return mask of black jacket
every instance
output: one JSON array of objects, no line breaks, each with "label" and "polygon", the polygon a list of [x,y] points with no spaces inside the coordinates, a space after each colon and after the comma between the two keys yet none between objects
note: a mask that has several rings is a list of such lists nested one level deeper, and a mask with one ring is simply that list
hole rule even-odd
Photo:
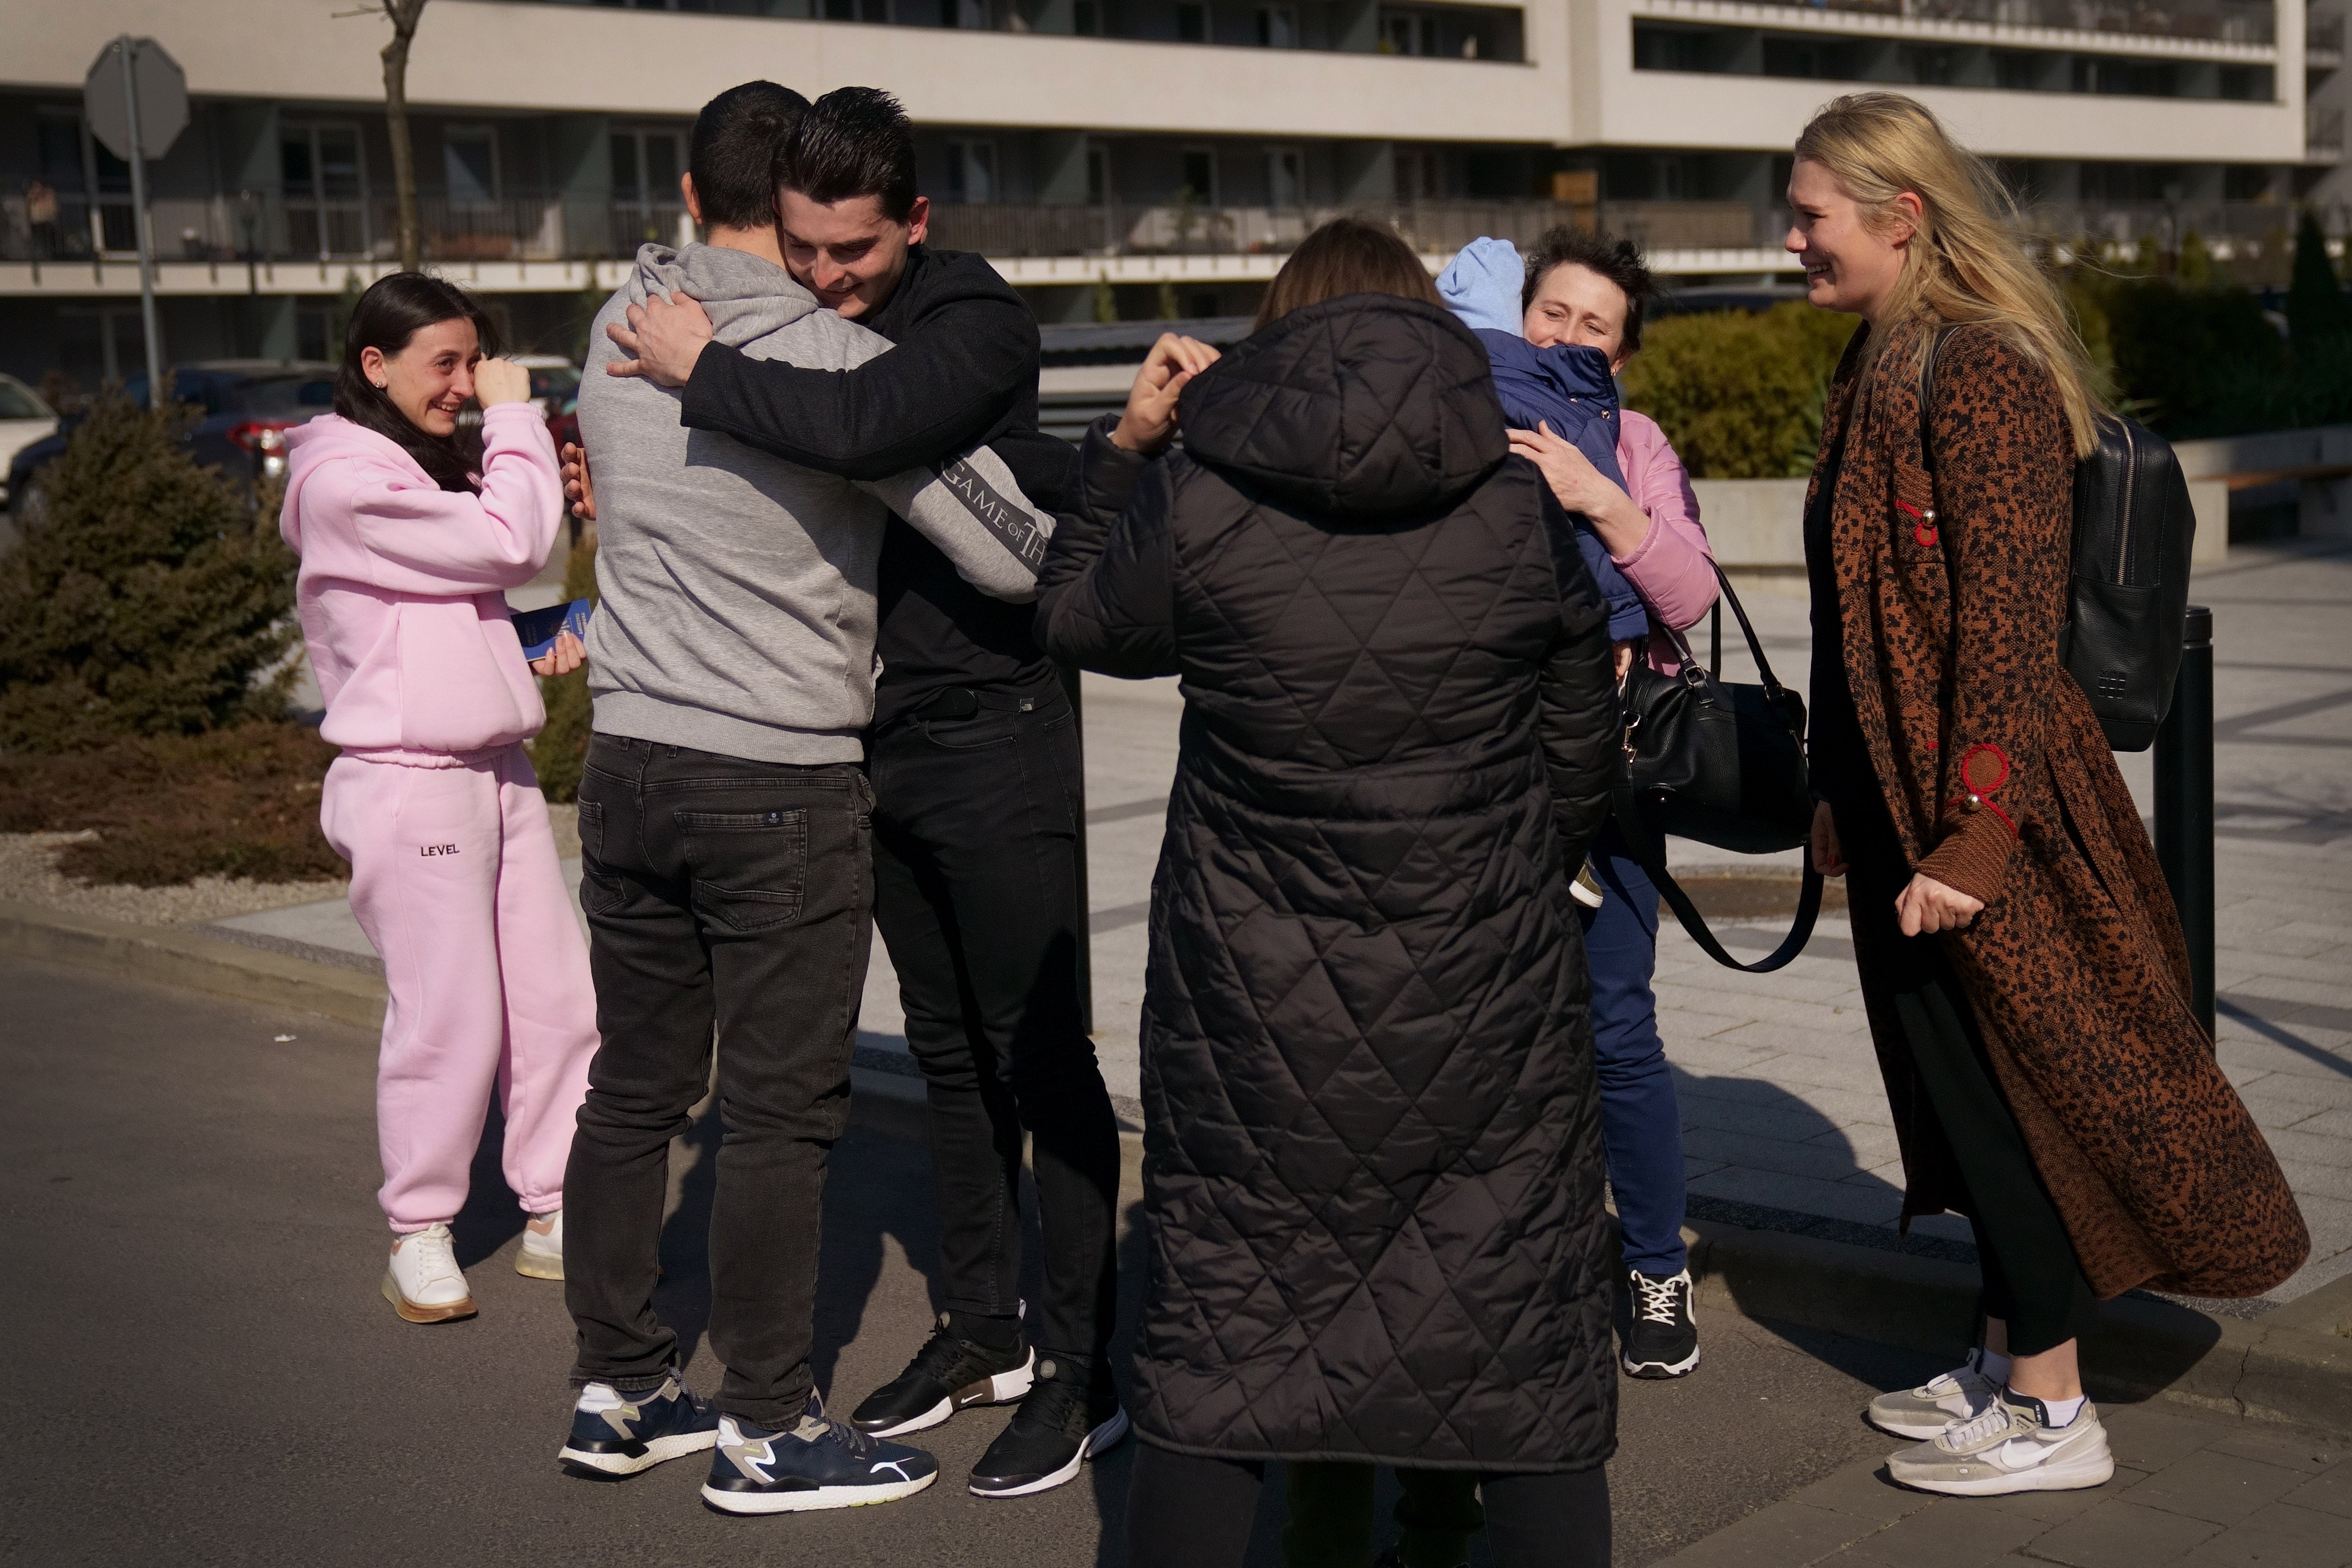
[{"label": "black jacket", "polygon": [[1182,675],[1186,705],[1167,835],[1153,888],[1142,1051],[1149,1291],[1139,1351],[1139,1430],[1164,1447],[1234,1457],[1361,1459],[1488,1471],[1583,1469],[1612,1452],[1615,1391],[1588,984],[1569,879],[1603,810],[1616,714],[1603,611],[1565,517],[1530,464],[1510,458],[1485,352],[1444,310],[1370,294],[1297,310],[1236,348],[1182,395],[1183,450],[1145,466],[1116,450],[1099,425],[1082,449],[1081,507],[1057,529],[1042,581],[1040,635],[1056,656],[1115,676]]},{"label": "black jacket", "polygon": [[[1032,501],[1049,512],[1066,507],[1076,461],[1070,444],[1037,430],[1038,331],[1028,306],[981,256],[916,246],[897,289],[864,324],[898,346],[852,370],[833,372],[754,359],[714,342],[700,355],[682,396],[682,419],[688,427],[717,431],[807,467],[853,479],[881,479],[912,467],[935,467],[982,443],[1002,456]],[[964,581],[940,550],[901,520],[891,520],[879,563],[877,651],[884,665],[876,688],[875,728],[881,729],[943,687],[1034,691],[1055,678],[1032,636],[1033,610],[990,598]]]}]

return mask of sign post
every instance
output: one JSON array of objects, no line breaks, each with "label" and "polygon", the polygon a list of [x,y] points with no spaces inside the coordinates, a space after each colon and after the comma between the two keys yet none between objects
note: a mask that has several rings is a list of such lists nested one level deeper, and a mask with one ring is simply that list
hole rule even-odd
[{"label": "sign post", "polygon": [[144,169],[146,160],[163,156],[189,121],[184,72],[154,40],[123,35],[108,45],[85,78],[84,113],[92,135],[130,166],[140,268],[142,325],[151,407],[158,406],[163,394],[163,356],[154,292],[155,258]]}]

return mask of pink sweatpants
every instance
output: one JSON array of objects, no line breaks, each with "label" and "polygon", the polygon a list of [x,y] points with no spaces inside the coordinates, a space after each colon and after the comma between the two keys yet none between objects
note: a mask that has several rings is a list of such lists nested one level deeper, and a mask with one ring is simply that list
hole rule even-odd
[{"label": "pink sweatpants", "polygon": [[331,845],[352,863],[351,907],[383,962],[390,996],[380,1049],[377,1110],[384,1182],[378,1197],[396,1233],[451,1220],[465,1202],[470,1167],[494,1088],[505,1113],[504,1176],[529,1213],[560,1208],[565,1168],[598,1037],[587,951],[562,875],[544,801],[522,747],[518,745],[433,767],[343,755],[331,763],[323,786],[322,827]]}]

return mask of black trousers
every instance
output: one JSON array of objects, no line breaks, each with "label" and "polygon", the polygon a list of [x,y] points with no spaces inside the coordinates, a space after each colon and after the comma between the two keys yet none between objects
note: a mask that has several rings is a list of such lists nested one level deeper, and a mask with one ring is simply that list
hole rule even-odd
[{"label": "black trousers", "polygon": [[[1129,1568],[1239,1568],[1246,1555],[1265,1467],[1260,1462],[1181,1455],[1147,1442],[1139,1444],[1130,1480],[1127,1526]],[[1612,1560],[1612,1530],[1605,1471],[1598,1467],[1587,1470],[1530,1474],[1486,1474],[1476,1477],[1490,1549],[1498,1568],[1607,1568]],[[1415,1489],[1409,1480],[1407,1502],[1444,1503],[1449,1510],[1476,1511],[1457,1485]]]},{"label": "black trousers", "polygon": [[1881,802],[1834,807],[1848,872],[1850,914],[1858,966],[1864,988],[1879,994],[1895,1018],[1922,1087],[1963,1179],[1982,1273],[1985,1313],[2006,1322],[2011,1354],[2038,1354],[2080,1336],[2096,1321],[2096,1300],[2059,1215],[2032,1164],[2025,1142],[1993,1076],[1972,1005],[1949,963],[1940,936],[1903,937],[1894,903],[1911,876]]},{"label": "black trousers", "polygon": [[869,763],[877,798],[875,841],[876,916],[899,979],[908,1044],[926,1078],[929,1139],[940,1215],[947,1309],[1004,1316],[1019,1310],[1021,1265],[1020,1178],[1024,1130],[1030,1139],[1044,1247],[1042,1296],[1031,1337],[1044,1352],[1100,1360],[1115,1318],[1114,1227],[1119,1162],[1117,1124],[1079,1007],[1076,966],[1087,921],[1075,877],[1081,756],[1074,715],[1058,687],[1029,695],[978,694],[980,706],[958,717],[910,717],[871,738]]},{"label": "black trousers", "polygon": [[822,1194],[829,1151],[845,1126],[855,1024],[871,940],[871,788],[855,764],[794,768],[600,734],[593,739],[580,790],[583,885],[602,1037],[566,1174],[566,1299],[579,1336],[575,1382],[605,1381],[626,1392],[656,1386],[677,1354],[676,1335],[653,1310],[671,1143],[709,1087],[715,1038],[722,1139],[709,1226],[710,1345],[724,1365],[719,1408],[767,1427],[791,1424],[807,1400]]}]

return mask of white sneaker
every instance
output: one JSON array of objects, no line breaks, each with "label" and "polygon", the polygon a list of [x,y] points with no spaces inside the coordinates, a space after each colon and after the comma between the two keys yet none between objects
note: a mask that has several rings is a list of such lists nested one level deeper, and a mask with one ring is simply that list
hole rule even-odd
[{"label": "white sneaker", "polygon": [[560,1208],[528,1218],[515,1266],[518,1273],[530,1278],[559,1281],[564,1280],[562,1212]]},{"label": "white sneaker", "polygon": [[1995,1496],[2021,1492],[2090,1489],[2105,1483],[2115,1472],[2112,1452],[2095,1405],[2086,1398],[2066,1426],[2049,1426],[2046,1410],[2039,1401],[2004,1392],[1989,1409],[1970,1421],[1954,1424],[1933,1439],[1889,1456],[1887,1472],[1899,1484],[1918,1489],[1958,1496]]},{"label": "white sneaker", "polygon": [[477,1310],[464,1276],[455,1259],[452,1235],[446,1224],[436,1223],[421,1231],[395,1236],[381,1290],[401,1318],[413,1323],[431,1323],[471,1317]]},{"label": "white sneaker", "polygon": [[1982,1414],[1999,1399],[1999,1386],[1979,1371],[1973,1354],[1968,1363],[1917,1387],[1882,1394],[1870,1402],[1866,1416],[1874,1426],[1892,1435],[1917,1440],[1932,1439],[1955,1422],[1968,1421]]}]

